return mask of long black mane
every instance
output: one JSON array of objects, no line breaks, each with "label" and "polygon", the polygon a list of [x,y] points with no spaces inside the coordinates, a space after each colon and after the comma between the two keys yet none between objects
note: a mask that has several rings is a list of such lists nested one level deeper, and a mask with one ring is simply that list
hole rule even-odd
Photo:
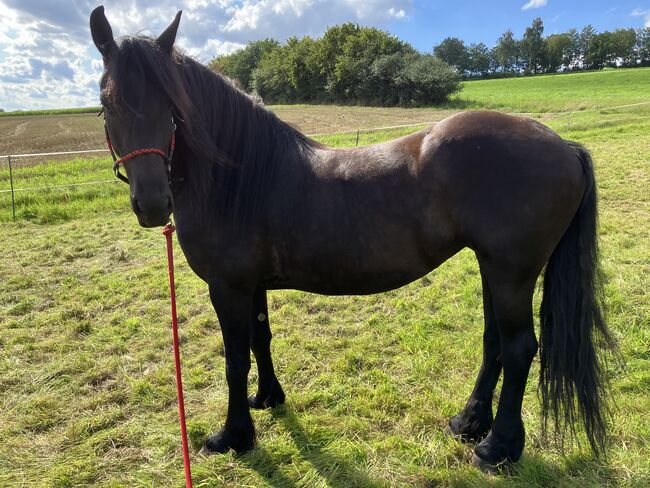
[{"label": "long black mane", "polygon": [[253,218],[261,208],[273,182],[277,170],[287,159],[310,152],[319,145],[277,117],[256,99],[240,90],[226,77],[209,69],[175,48],[171,56],[162,51],[154,39],[143,36],[128,36],[121,39],[119,54],[111,68],[111,77],[117,88],[115,95],[125,100],[119,87],[129,86],[127,78],[135,75],[143,78],[142,82],[156,85],[167,95],[173,105],[177,127],[177,140],[178,148],[172,163],[172,177],[185,180],[178,188],[179,200],[194,207],[199,212],[220,212],[242,221]]}]

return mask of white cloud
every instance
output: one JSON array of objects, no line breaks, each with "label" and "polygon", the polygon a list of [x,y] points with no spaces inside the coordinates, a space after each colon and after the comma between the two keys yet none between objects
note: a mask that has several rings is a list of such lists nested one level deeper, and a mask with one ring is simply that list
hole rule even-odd
[{"label": "white cloud", "polygon": [[406,17],[406,12],[402,9],[396,9],[392,6],[388,11],[389,16],[397,19],[401,19]]},{"label": "white cloud", "polygon": [[631,16],[640,17],[644,17],[644,27],[649,28],[650,28],[650,9],[646,10],[644,10],[640,8],[635,8],[630,14]]},{"label": "white cloud", "polygon": [[522,10],[526,10],[536,8],[540,8],[546,6],[548,2],[547,0],[529,0],[522,8]]},{"label": "white cloud", "polygon": [[234,41],[243,42],[252,38],[272,37],[282,41],[293,35],[306,35],[317,36],[323,33],[327,26],[349,21],[378,25],[390,20],[404,18],[412,8],[412,0],[366,0],[362,2],[355,0],[264,0],[256,1],[246,0],[241,3],[232,3],[226,10],[228,20],[220,27],[223,33],[229,35]]},{"label": "white cloud", "polygon": [[[179,8],[184,10],[177,45],[202,62],[207,62],[215,56],[239,49],[248,41],[270,37],[283,41],[290,36],[320,36],[328,26],[349,21],[382,27],[386,22],[406,19],[413,8],[413,0],[239,0],[104,0],[105,12],[116,36],[137,33],[154,36],[165,30]],[[6,110],[96,105],[98,101],[98,81],[102,68],[101,57],[92,43],[88,25],[89,15],[99,0],[80,0],[61,2],[49,0],[0,0],[0,54],[0,106]]]},{"label": "white cloud", "polygon": [[[218,39],[208,39],[204,45],[200,47],[190,47],[184,50],[196,59],[208,61],[217,56],[224,54],[229,54],[239,49],[243,48],[245,44],[227,41],[222,41]],[[187,45],[185,37],[181,37],[177,40],[179,45]]]}]

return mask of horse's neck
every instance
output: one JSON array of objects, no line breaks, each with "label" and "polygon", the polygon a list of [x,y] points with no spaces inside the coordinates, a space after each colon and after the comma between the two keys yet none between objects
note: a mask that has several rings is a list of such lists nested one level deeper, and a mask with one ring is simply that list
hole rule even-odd
[{"label": "horse's neck", "polygon": [[246,94],[233,86],[220,75],[214,74],[219,89],[210,99],[202,101],[206,109],[217,116],[212,118],[211,134],[219,140],[219,136],[223,134],[230,134],[230,139],[224,142],[235,147],[239,141],[249,142],[254,135],[247,133],[261,115],[260,110]]},{"label": "horse's neck", "polygon": [[[182,160],[183,171],[186,181],[179,195],[179,202],[184,213],[196,213],[196,218],[189,218],[194,224],[203,221],[199,214],[207,213],[203,222],[209,220],[216,224],[224,218],[234,215],[240,210],[247,212],[252,204],[254,208],[263,196],[259,193],[268,189],[263,178],[272,165],[271,160],[275,157],[276,145],[270,139],[274,137],[275,125],[269,122],[269,114],[241,92],[228,84],[226,80],[218,78],[211,83],[215,91],[213,97],[207,100],[192,100],[203,125],[194,135],[210,142],[205,148],[184,143],[179,156]],[[242,215],[240,221],[245,222],[246,216]]]}]

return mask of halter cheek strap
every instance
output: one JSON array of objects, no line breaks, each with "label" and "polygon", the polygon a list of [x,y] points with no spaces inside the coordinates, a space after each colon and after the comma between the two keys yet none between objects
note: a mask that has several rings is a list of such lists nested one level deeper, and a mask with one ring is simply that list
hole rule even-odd
[{"label": "halter cheek strap", "polygon": [[169,178],[171,178],[171,162],[175,147],[175,137],[176,125],[172,116],[172,125],[173,129],[169,147],[167,154],[158,148],[147,148],[137,149],[119,158],[116,155],[112,144],[110,138],[106,124],[104,125],[107,144],[113,160],[114,161],[113,170],[117,178],[129,184],[128,178],[120,172],[119,168],[124,162],[128,160],[144,154],[157,154],[163,158]]}]

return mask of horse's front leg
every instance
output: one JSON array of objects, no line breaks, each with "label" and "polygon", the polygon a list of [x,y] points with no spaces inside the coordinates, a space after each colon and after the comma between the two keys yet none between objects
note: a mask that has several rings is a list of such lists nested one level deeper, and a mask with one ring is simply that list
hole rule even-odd
[{"label": "horse's front leg", "polygon": [[276,377],[271,356],[270,345],[272,336],[270,328],[267,304],[267,291],[259,288],[254,294],[250,334],[250,345],[256,359],[258,371],[258,386],[257,393],[249,397],[249,406],[256,409],[273,408],[285,402],[285,395]]},{"label": "horse's front leg", "polygon": [[247,290],[236,288],[226,283],[217,280],[210,282],[209,287],[211,300],[218,316],[223,337],[226,361],[226,375],[229,391],[228,411],[225,424],[222,430],[210,436],[205,442],[203,448],[203,453],[223,453],[233,449],[238,452],[243,452],[252,448],[255,441],[255,433],[253,423],[249,411],[249,406],[247,396],[247,382],[250,365],[250,321],[253,299],[253,290]]}]

